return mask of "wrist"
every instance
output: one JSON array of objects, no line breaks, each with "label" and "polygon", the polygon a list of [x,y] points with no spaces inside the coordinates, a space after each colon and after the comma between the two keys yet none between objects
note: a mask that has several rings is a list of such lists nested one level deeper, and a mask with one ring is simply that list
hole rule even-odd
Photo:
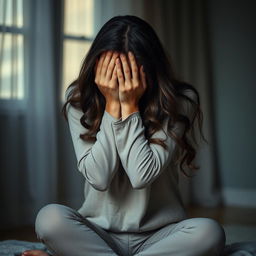
[{"label": "wrist", "polygon": [[112,101],[106,101],[106,107],[112,108],[112,109],[116,108],[120,108],[121,104],[120,105],[120,101],[110,100]]},{"label": "wrist", "polygon": [[110,102],[106,102],[105,110],[114,117],[119,119],[120,117],[121,119],[121,107],[120,102],[116,102],[112,101]]},{"label": "wrist", "polygon": [[121,103],[121,107],[122,111],[134,111],[132,112],[137,111],[139,110],[139,108],[138,104],[133,104]]},{"label": "wrist", "polygon": [[121,104],[121,112],[122,118],[123,120],[131,114],[135,112],[139,111],[139,109],[138,105],[125,104]]}]

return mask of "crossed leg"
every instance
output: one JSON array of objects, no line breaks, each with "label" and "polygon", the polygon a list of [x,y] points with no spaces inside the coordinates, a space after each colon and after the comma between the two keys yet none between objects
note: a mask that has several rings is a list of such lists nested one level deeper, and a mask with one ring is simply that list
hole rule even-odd
[{"label": "crossed leg", "polygon": [[[117,246],[114,241],[107,232],[88,221],[75,210],[67,206],[59,204],[48,204],[41,209],[36,217],[35,227],[38,238],[45,244],[49,251],[55,256],[59,256],[74,255],[78,256],[91,255],[124,255]],[[220,256],[225,246],[226,238],[224,229],[218,222],[213,219],[207,218],[189,218],[181,221],[177,223],[173,223],[165,226],[154,233],[141,245],[134,255],[139,256],[150,256],[163,255],[188,256]],[[30,256],[47,256],[46,252],[34,250],[29,254],[24,254]]]},{"label": "crossed leg", "polygon": [[[64,256],[77,255],[75,256],[106,255],[119,255],[119,249],[115,244],[111,237],[102,229],[96,226],[87,220],[74,209],[64,205],[58,204],[49,204],[40,209],[37,215],[35,223],[35,228],[38,239],[42,241],[53,255]],[[41,255],[38,251],[35,255]]]},{"label": "crossed leg", "polygon": [[224,249],[226,241],[226,237],[225,232],[223,228],[216,220],[209,218],[197,217],[199,218],[192,218],[183,220],[177,223],[170,224],[162,228],[157,231],[148,239],[144,243],[135,254],[137,256],[155,256],[159,255],[164,256],[175,256],[219,256]]}]

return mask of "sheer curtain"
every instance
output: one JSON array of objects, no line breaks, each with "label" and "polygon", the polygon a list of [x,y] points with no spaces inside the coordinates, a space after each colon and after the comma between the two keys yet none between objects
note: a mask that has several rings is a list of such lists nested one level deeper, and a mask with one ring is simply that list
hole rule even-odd
[{"label": "sheer curtain", "polygon": [[0,190],[1,200],[1,228],[5,228],[33,223],[36,212],[44,203],[53,202],[57,199],[57,131],[56,126],[57,92],[54,62],[53,35],[51,28],[53,24],[51,0],[41,1],[18,0],[10,1],[1,0],[1,30],[0,61],[1,83],[0,100],[1,144],[0,148],[1,158],[0,164],[1,172]]}]

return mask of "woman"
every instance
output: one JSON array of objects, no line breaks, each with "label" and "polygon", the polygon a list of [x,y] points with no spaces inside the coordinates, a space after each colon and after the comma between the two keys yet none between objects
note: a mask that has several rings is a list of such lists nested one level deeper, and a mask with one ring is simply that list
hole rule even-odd
[{"label": "woman", "polygon": [[[38,238],[45,244],[50,254],[59,256],[110,255],[169,255],[182,256],[219,255],[224,248],[226,239],[224,229],[216,220],[209,218],[188,218],[178,187],[178,171],[187,176],[184,166],[193,171],[199,168],[192,163],[197,153],[190,138],[196,143],[194,125],[197,118],[200,133],[202,137],[202,115],[198,92],[192,85],[181,81],[175,75],[162,45],[152,27],[139,17],[128,15],[112,17],[99,31],[83,63],[78,77],[66,90],[66,101],[62,109],[65,117],[68,121],[77,161],[77,167],[83,176],[85,183],[84,191],[85,201],[78,211],[62,204],[49,204],[40,209],[36,219],[35,227]],[[23,255],[48,255],[45,251],[31,250]]]}]

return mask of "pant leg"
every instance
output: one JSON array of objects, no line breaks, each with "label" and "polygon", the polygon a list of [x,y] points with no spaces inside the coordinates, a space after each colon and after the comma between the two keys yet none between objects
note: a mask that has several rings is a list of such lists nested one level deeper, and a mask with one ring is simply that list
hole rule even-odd
[{"label": "pant leg", "polygon": [[216,220],[209,218],[198,217],[200,218],[191,218],[183,220],[177,223],[170,224],[158,230],[144,242],[135,255],[140,256],[159,256],[157,255],[166,256],[219,256],[224,249],[226,241],[226,237],[224,229]]},{"label": "pant leg", "polygon": [[58,204],[49,204],[40,209],[37,215],[35,223],[35,229],[37,236],[46,246],[48,250],[52,252],[53,255],[62,256],[69,256],[74,255],[79,256],[112,255],[121,255],[120,250],[107,232],[100,227],[90,222],[74,209],[64,205]]}]

